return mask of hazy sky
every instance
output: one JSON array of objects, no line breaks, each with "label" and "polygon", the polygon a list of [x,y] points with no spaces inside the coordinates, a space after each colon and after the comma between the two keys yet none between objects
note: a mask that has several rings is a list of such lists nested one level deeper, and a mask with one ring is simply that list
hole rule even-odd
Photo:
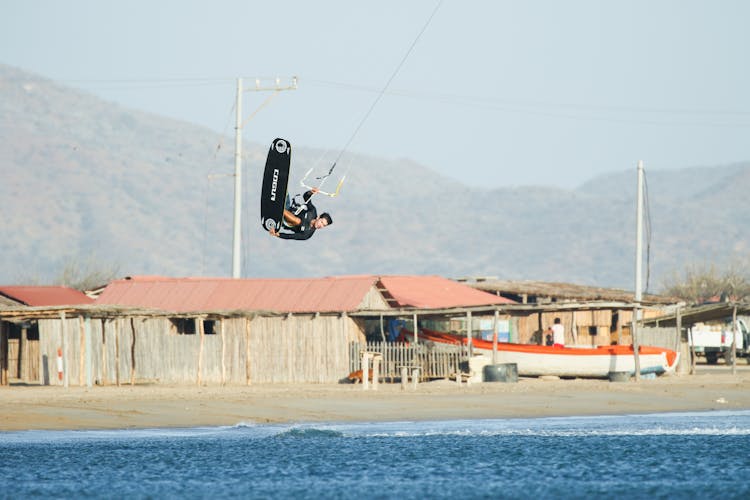
[{"label": "hazy sky", "polygon": [[[742,0],[478,1],[444,0],[381,100],[354,137],[348,150],[393,158],[406,157],[474,186],[494,187],[533,184],[573,187],[597,174],[634,168],[639,158],[651,169],[720,164],[750,160],[750,68],[748,62],[750,3]],[[437,6],[439,0],[307,1],[0,0],[0,62],[25,69],[127,106],[200,124],[231,136],[236,77],[299,77],[298,90],[280,93],[245,125],[244,138],[265,144],[278,136],[289,138],[294,145],[330,149],[332,158],[342,151]],[[245,92],[244,115],[248,117],[271,93]]]}]

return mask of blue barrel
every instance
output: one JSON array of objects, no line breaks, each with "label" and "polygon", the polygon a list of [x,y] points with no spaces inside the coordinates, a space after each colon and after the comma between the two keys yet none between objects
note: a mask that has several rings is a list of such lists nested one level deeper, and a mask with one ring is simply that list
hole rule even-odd
[{"label": "blue barrel", "polygon": [[483,380],[486,382],[518,382],[518,369],[516,363],[505,363],[503,364],[485,365],[483,368]]}]

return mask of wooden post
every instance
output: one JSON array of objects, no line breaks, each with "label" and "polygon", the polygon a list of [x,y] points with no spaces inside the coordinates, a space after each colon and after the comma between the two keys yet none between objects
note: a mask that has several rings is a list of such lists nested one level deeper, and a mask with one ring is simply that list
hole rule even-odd
[{"label": "wooden post", "polygon": [[617,312],[618,316],[617,325],[617,333],[618,339],[617,341],[618,345],[621,344],[622,336],[622,317],[621,312],[619,309]]},{"label": "wooden post", "polygon": [[82,387],[84,384],[85,362],[85,333],[84,320],[82,316],[79,316],[79,378],[78,385]]},{"label": "wooden post", "polygon": [[135,355],[136,347],[136,331],[134,325],[134,318],[131,317],[130,322],[132,335],[131,352],[131,365],[130,382],[130,386],[135,385],[136,373],[136,359]]},{"label": "wooden post", "polygon": [[28,333],[28,329],[24,322],[21,328],[21,333],[19,349],[19,356],[21,360],[20,364],[21,372],[21,379],[24,383],[28,382],[29,374],[29,362]]},{"label": "wooden post", "polygon": [[223,317],[220,321],[221,348],[221,382],[222,386],[226,384],[226,380],[225,351],[225,322]]},{"label": "wooden post", "polygon": [[250,325],[252,318],[245,318],[245,335],[246,357],[245,369],[246,373],[246,385],[251,385],[251,351],[250,347],[251,331],[251,325]]},{"label": "wooden post", "polygon": [[467,327],[467,348],[468,350],[467,354],[470,359],[473,353],[472,330],[472,315],[471,311],[467,311],[466,315]]},{"label": "wooden post", "polygon": [[414,336],[414,343],[418,345],[418,320],[417,315],[415,312],[413,315]]},{"label": "wooden post", "polygon": [[541,332],[540,337],[540,345],[544,345],[544,330],[542,320],[542,312],[537,313],[538,321],[538,331]]},{"label": "wooden post", "polygon": [[67,320],[65,312],[61,311],[60,315],[61,323],[61,345],[62,353],[63,375],[63,386],[67,389],[69,386],[68,368],[68,364],[67,360],[68,358],[67,343]]},{"label": "wooden post", "polygon": [[197,385],[201,386],[202,382],[202,368],[203,360],[204,338],[204,332],[203,323],[200,318],[196,318],[195,321],[198,327],[198,332],[200,336],[200,340],[198,356],[197,379]]},{"label": "wooden post", "polygon": [[456,348],[457,352],[454,358],[455,362],[455,366],[456,382],[460,386],[462,382],[462,378],[460,366],[461,359],[463,352],[463,345],[457,345]]},{"label": "wooden post", "polygon": [[102,318],[101,320],[102,336],[101,358],[100,381],[100,385],[107,385],[108,383],[107,367],[106,344],[106,319]]},{"label": "wooden post", "polygon": [[681,343],[682,321],[682,317],[681,308],[678,306],[675,313],[676,319],[676,331],[677,329],[676,341],[675,352],[681,352]]},{"label": "wooden post", "polygon": [[8,369],[8,334],[7,323],[3,321],[0,321],[0,386],[9,386]]},{"label": "wooden post", "polygon": [[91,320],[89,316],[85,316],[84,321],[86,352],[85,360],[86,362],[86,387],[92,387],[93,379],[92,359],[93,357],[92,334],[91,329]]},{"label": "wooden post", "polygon": [[408,367],[406,366],[402,366],[401,369],[401,389],[405,391],[408,381]]},{"label": "wooden post", "polygon": [[119,387],[121,383],[120,376],[120,338],[121,322],[118,317],[115,321],[115,375],[116,385]]},{"label": "wooden post", "polygon": [[419,382],[419,368],[413,368],[412,371],[412,386],[414,390],[416,390]]},{"label": "wooden post", "polygon": [[373,357],[373,390],[378,390],[379,379],[380,373],[380,367],[382,358],[382,354],[375,354]]},{"label": "wooden post", "polygon": [[498,336],[499,311],[497,309],[494,311],[493,328],[493,342],[492,363],[493,365],[497,363],[496,358],[497,358]]},{"label": "wooden post", "polygon": [[634,360],[635,370],[634,379],[637,383],[641,378],[640,369],[639,350],[639,346],[637,334],[638,328],[638,306],[637,304],[633,311],[633,317],[631,334],[632,336],[632,342],[634,354]]}]

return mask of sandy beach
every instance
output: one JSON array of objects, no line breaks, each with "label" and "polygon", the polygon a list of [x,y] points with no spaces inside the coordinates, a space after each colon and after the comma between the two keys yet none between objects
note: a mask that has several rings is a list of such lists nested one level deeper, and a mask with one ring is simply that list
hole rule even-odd
[{"label": "sandy beach", "polygon": [[422,383],[415,389],[402,390],[399,384],[380,384],[377,391],[364,391],[361,385],[333,385],[185,386],[145,385],[80,388],[15,386],[0,388],[0,431],[41,429],[60,430],[181,427],[232,425],[243,423],[269,423],[433,420],[654,413],[667,412],[750,409],[750,372],[744,371],[733,376],[729,373],[663,377],[658,379],[624,382],[579,379],[569,380],[522,378],[516,383],[484,383],[460,386],[448,381]]}]

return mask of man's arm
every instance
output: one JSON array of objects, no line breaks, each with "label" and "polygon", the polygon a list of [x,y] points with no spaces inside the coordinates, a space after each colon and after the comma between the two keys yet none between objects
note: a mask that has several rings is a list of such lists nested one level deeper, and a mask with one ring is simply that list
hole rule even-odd
[{"label": "man's arm", "polygon": [[309,202],[313,195],[319,192],[319,188],[312,188],[312,189],[304,193],[303,198],[304,202],[307,203]]}]

